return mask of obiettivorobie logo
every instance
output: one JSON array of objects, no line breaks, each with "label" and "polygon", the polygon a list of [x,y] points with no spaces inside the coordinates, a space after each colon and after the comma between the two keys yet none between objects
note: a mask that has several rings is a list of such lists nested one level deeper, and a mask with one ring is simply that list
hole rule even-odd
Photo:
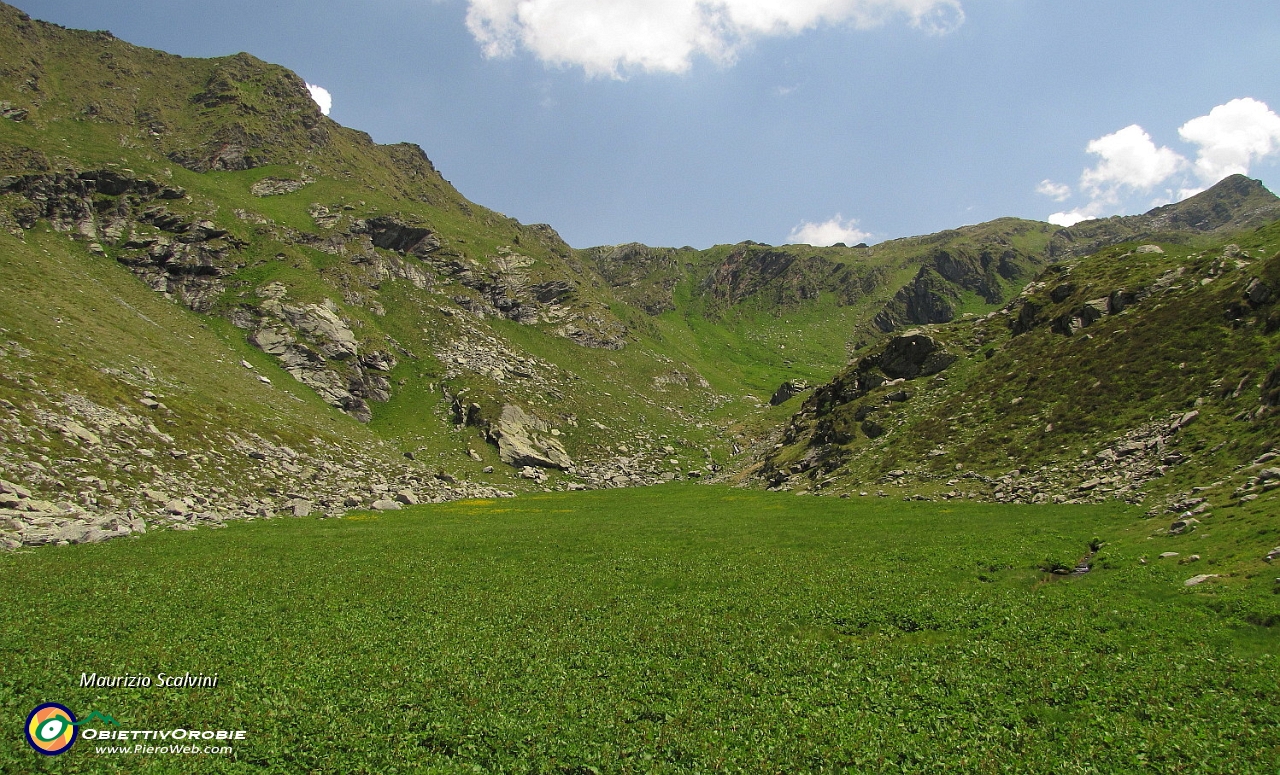
[{"label": "obiettivorobie logo", "polygon": [[[95,711],[89,712],[84,719],[77,720],[76,715],[67,707],[58,703],[43,703],[32,710],[27,719],[24,731],[27,742],[38,753],[48,756],[56,756],[68,751],[78,739],[102,741],[111,741],[114,745],[95,747],[96,754],[231,754],[234,749],[224,743],[245,740],[248,734],[243,730],[187,729],[129,729],[85,728],[82,735],[79,727],[94,721],[118,727],[122,726],[112,716]],[[203,741],[213,741],[215,745],[190,745]],[[182,740],[186,745],[171,744]],[[157,742],[170,744],[157,746]],[[119,745],[126,742],[132,745]]]},{"label": "obiettivorobie logo", "polygon": [[36,752],[48,756],[55,756],[63,753],[70,749],[77,739],[80,725],[96,720],[119,726],[113,717],[92,710],[83,720],[77,720],[74,713],[67,707],[57,703],[43,703],[32,710],[27,719],[25,730],[26,740]]}]

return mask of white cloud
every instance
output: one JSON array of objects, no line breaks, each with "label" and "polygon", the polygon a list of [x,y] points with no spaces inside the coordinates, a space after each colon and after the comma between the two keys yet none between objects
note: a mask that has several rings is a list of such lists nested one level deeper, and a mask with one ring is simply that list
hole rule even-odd
[{"label": "white cloud", "polygon": [[1040,181],[1036,188],[1036,192],[1041,195],[1046,196],[1060,202],[1064,201],[1070,197],[1072,193],[1072,188],[1068,185],[1056,183],[1048,179]]},{"label": "white cloud", "polygon": [[857,219],[843,220],[839,213],[832,218],[822,223],[804,222],[793,229],[787,238],[787,244],[808,244],[814,246],[830,246],[840,242],[850,246],[869,241],[873,234],[856,228]]},{"label": "white cloud", "polygon": [[1049,215],[1047,221],[1052,224],[1065,227],[1070,227],[1082,221],[1094,219],[1099,216],[1080,210],[1074,210],[1072,211],[1060,212]]},{"label": "white cloud", "polygon": [[1212,185],[1232,174],[1247,174],[1251,163],[1280,150],[1280,118],[1265,103],[1249,98],[1236,99],[1212,109],[1209,114],[1190,120],[1179,129],[1179,135],[1185,141],[1200,146],[1193,170],[1203,184]]},{"label": "white cloud", "polygon": [[320,86],[306,83],[306,86],[312,98],[320,108],[323,115],[329,115],[332,105],[332,97],[329,91]]},{"label": "white cloud", "polygon": [[[1187,160],[1169,147],[1157,147],[1150,136],[1141,126],[1134,124],[1089,142],[1085,150],[1099,158],[1098,163],[1081,174],[1080,190],[1089,195],[1090,201],[1083,206],[1050,215],[1047,219],[1052,224],[1069,227],[1083,221],[1118,212],[1125,194],[1136,191],[1149,192],[1187,167]],[[1071,187],[1045,179],[1038,185],[1037,192],[1061,202],[1071,198]]]},{"label": "white cloud", "polygon": [[[1179,128],[1179,136],[1184,142],[1198,147],[1194,163],[1169,147],[1158,147],[1142,127],[1135,124],[1089,142],[1086,151],[1099,157],[1101,161],[1081,174],[1080,189],[1091,197],[1087,205],[1049,216],[1049,222],[1065,226],[1119,211],[1127,194],[1148,193],[1163,185],[1167,186],[1149,206],[1153,207],[1194,196],[1232,174],[1247,174],[1253,163],[1280,152],[1280,117],[1263,102],[1250,98],[1240,98],[1215,107],[1206,115],[1191,119]],[[1037,192],[1064,201],[1070,196],[1070,189],[1045,179],[1037,188]]]},{"label": "white cloud", "polygon": [[758,37],[796,34],[826,24],[847,24],[863,29],[878,26],[897,16],[929,34],[946,34],[963,24],[964,15],[960,0],[469,0],[466,24],[487,57],[511,56],[522,47],[547,64],[580,66],[588,75],[620,77],[630,71],[684,73],[698,54],[728,65],[742,47]]},{"label": "white cloud", "polygon": [[1113,198],[1121,187],[1147,191],[1169,179],[1187,164],[1186,159],[1168,147],[1156,147],[1149,134],[1140,126],[1135,124],[1090,142],[1087,147],[1088,152],[1102,158],[1095,167],[1084,171],[1081,177],[1081,186],[1093,193],[1095,199]]}]

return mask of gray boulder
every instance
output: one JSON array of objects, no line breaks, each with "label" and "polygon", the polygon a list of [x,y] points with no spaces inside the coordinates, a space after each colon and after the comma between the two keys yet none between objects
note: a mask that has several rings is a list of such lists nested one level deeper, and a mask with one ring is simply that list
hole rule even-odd
[{"label": "gray boulder", "polygon": [[1272,300],[1274,294],[1271,288],[1264,282],[1257,278],[1253,278],[1246,287],[1244,293],[1246,298],[1251,305],[1256,307],[1267,303]]},{"label": "gray boulder", "polygon": [[864,360],[862,365],[866,367],[878,367],[881,372],[890,379],[913,379],[938,373],[950,366],[957,360],[957,356],[947,352],[936,339],[918,330],[912,330],[891,339],[880,354]]},{"label": "gray boulder", "polygon": [[1201,574],[1188,579],[1184,582],[1184,586],[1188,587],[1195,586],[1214,578],[1218,578],[1220,574]]},{"label": "gray boulder", "polygon": [[528,467],[567,469],[574,464],[561,443],[550,434],[550,427],[546,422],[527,413],[518,406],[509,404],[503,407],[499,418],[489,429],[489,439],[498,445],[500,458],[505,463],[517,468]]}]

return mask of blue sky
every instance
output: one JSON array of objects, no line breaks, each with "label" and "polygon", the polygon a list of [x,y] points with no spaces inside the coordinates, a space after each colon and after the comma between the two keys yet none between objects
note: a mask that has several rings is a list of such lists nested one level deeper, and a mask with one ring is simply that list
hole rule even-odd
[{"label": "blue sky", "polygon": [[884,240],[1008,216],[1061,220],[1143,211],[1206,186],[1215,175],[1244,170],[1276,190],[1280,180],[1280,74],[1280,5],[1271,0],[1212,3],[1175,0],[453,0],[276,1],[18,0],[19,7],[36,17],[76,28],[108,29],[125,40],[191,57],[246,52],[287,66],[332,94],[332,118],[385,142],[416,141],[466,197],[523,221],[550,223],[575,247],[626,242],[699,247],[751,239],[759,242]]}]

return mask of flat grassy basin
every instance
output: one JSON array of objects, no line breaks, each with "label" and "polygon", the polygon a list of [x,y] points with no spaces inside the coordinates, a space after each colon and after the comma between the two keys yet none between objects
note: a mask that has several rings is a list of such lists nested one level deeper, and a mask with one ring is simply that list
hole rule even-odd
[{"label": "flat grassy basin", "polygon": [[[1116,507],[1026,507],[818,498],[685,485],[465,502],[329,520],[287,519],[0,556],[0,581],[9,592],[0,616],[0,700],[12,731],[0,751],[3,772],[646,772],[1276,772],[1280,747],[1280,638],[1245,615],[1272,597],[1247,585],[1185,589],[1186,569],[1165,561],[1138,564],[1149,548],[1125,531],[1139,517]],[[99,742],[82,738],[63,756],[38,757],[17,733],[30,710],[44,701],[111,715],[125,729],[244,729],[247,735],[223,754],[98,753]],[[155,676],[159,672],[218,675],[217,687],[81,688],[80,674]],[[1039,568],[1079,560],[1095,537],[1107,541],[1088,575],[1063,579]]]}]

